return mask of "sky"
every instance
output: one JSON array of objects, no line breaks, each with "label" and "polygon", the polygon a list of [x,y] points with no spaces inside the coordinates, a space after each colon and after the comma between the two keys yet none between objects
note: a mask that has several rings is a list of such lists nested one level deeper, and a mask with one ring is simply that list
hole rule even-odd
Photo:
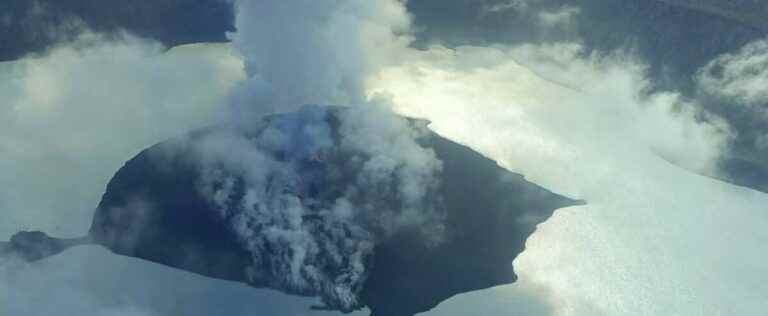
[{"label": "sky", "polygon": [[[266,113],[296,110],[301,104],[378,104],[401,114],[428,119],[434,132],[474,149],[533,182],[568,197],[586,200],[588,204],[560,209],[527,241],[527,248],[514,262],[518,283],[454,297],[424,315],[756,315],[768,308],[768,228],[768,194],[759,191],[763,179],[744,181],[753,185],[744,188],[725,162],[734,157],[762,167],[768,165],[765,120],[768,45],[757,30],[739,32],[696,58],[697,62],[674,68],[683,59],[658,47],[646,47],[641,36],[635,46],[594,40],[620,18],[598,26],[599,1],[563,2],[536,0],[469,2],[470,18],[441,11],[430,1],[403,3],[394,0],[356,1],[241,1],[235,1],[235,32],[228,34],[231,43],[185,45],[167,49],[157,42],[127,33],[117,37],[86,31],[74,41],[59,44],[43,53],[0,64],[0,186],[0,239],[4,240],[20,229],[42,230],[61,237],[77,237],[87,230],[93,210],[114,171],[143,148],[193,129],[234,118],[242,124]],[[10,315],[311,315],[307,307],[316,302],[207,278],[108,253],[105,249],[86,245],[38,263],[0,262],[0,307]],[[735,13],[699,16],[688,11],[691,20],[724,31]],[[673,39],[699,40],[695,31],[663,19],[669,28],[658,31]],[[492,24],[506,14],[519,17],[520,28],[503,31],[509,24]],[[659,11],[629,6],[625,14],[637,19]],[[626,25],[618,30],[633,36],[643,32]],[[695,43],[679,43],[683,52]]]}]

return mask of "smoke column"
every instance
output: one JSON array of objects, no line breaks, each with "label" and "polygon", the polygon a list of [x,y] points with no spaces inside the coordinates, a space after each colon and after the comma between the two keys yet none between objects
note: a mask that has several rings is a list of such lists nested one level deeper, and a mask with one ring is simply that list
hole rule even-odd
[{"label": "smoke column", "polygon": [[236,50],[243,58],[249,79],[243,83],[233,97],[234,115],[251,119],[267,112],[286,112],[304,104],[359,105],[366,102],[364,95],[364,81],[369,74],[397,59],[411,39],[409,35],[410,20],[402,4],[394,0],[357,1],[345,0],[319,0],[267,1],[239,0],[235,2],[237,33],[231,34],[231,39]]},{"label": "smoke column", "polygon": [[[251,283],[299,295],[320,296],[326,308],[347,311],[363,307],[357,298],[365,282],[375,244],[406,228],[418,228],[431,245],[441,240],[443,207],[436,195],[441,164],[432,151],[421,146],[418,140],[427,132],[425,124],[405,120],[382,109],[381,102],[369,102],[364,95],[365,78],[393,60],[409,43],[409,19],[401,3],[393,0],[371,1],[242,1],[236,2],[238,32],[231,35],[235,49],[243,57],[247,79],[233,92],[229,109],[235,128],[232,132],[217,133],[194,143],[202,178],[198,184],[199,189],[227,220],[254,259],[248,273]],[[351,105],[332,110],[307,104]],[[261,120],[265,114],[294,112]]]}]

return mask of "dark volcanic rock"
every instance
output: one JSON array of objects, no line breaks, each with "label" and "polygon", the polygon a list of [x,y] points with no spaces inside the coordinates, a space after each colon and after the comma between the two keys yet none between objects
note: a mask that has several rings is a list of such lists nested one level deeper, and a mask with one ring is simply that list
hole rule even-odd
[{"label": "dark volcanic rock", "polygon": [[431,145],[444,163],[442,178],[442,193],[448,208],[448,228],[450,239],[436,248],[427,248],[412,235],[402,234],[376,247],[373,269],[362,294],[365,302],[372,310],[374,315],[411,315],[428,310],[454,295],[514,282],[517,278],[512,267],[512,261],[524,250],[525,240],[535,231],[535,226],[549,218],[555,209],[581,203],[554,194],[527,181],[521,176],[501,168],[493,161],[468,148],[434,134]]},{"label": "dark volcanic rock", "polygon": [[[243,282],[255,287],[271,287],[294,295],[321,296],[326,305],[317,308],[347,312],[357,308],[369,307],[373,315],[406,316],[426,311],[454,295],[517,281],[512,263],[537,225],[550,217],[555,209],[582,203],[552,193],[527,181],[521,176],[502,169],[493,161],[468,148],[430,132],[419,140],[421,145],[432,150],[442,162],[437,196],[431,198],[444,204],[444,232],[439,242],[426,238],[420,227],[405,227],[377,241],[363,262],[365,270],[362,287],[353,287],[357,302],[352,307],[339,305],[327,293],[315,288],[286,287],[284,283],[252,276],[252,269],[267,269],[259,265],[275,264],[269,257],[282,255],[280,244],[268,244],[257,257],[230,221],[239,214],[222,215],[200,189],[201,170],[194,160],[193,143],[228,127],[214,127],[197,131],[179,139],[171,140],[148,148],[126,163],[111,180],[95,214],[89,236],[78,240],[64,241],[50,238],[39,232],[19,233],[10,244],[0,244],[7,251],[34,254],[27,260],[37,260],[79,243],[97,243],[119,254],[143,259],[215,278]],[[342,184],[340,180],[303,193],[305,202],[314,197],[323,199]],[[332,108],[323,119],[338,128],[337,117],[346,109]],[[326,159],[327,164],[343,161],[341,173],[352,168],[344,156]],[[309,262],[319,268],[344,268],[344,264],[325,266],[322,258]],[[265,122],[283,120],[297,114],[283,114],[266,117]],[[242,196],[247,187],[235,185],[229,195]],[[326,220],[322,213],[305,215],[305,221]],[[341,137],[334,128],[333,137]],[[314,170],[306,169],[305,174],[311,174]],[[348,231],[356,226],[344,226]]]}]

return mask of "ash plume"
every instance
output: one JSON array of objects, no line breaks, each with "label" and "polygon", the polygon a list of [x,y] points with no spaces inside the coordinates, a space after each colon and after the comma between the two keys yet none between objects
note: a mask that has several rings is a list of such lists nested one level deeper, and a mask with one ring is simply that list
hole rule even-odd
[{"label": "ash plume", "polygon": [[410,43],[410,19],[406,10],[400,1],[392,0],[359,1],[343,0],[320,0],[267,1],[239,0],[235,2],[237,32],[230,35],[233,45],[244,61],[248,78],[233,95],[232,106],[236,120],[253,120],[266,113],[291,111],[305,104],[361,105],[367,102],[364,91],[365,77],[388,63],[398,60],[401,49]]},{"label": "ash plume", "polygon": [[[203,175],[198,188],[217,208],[252,255],[253,265],[247,272],[249,281],[296,294],[321,297],[326,307],[348,312],[361,307],[358,297],[368,276],[374,245],[405,229],[418,228],[432,245],[440,242],[443,212],[437,192],[441,164],[432,150],[421,145],[419,139],[427,130],[423,123],[416,124],[387,112],[381,104],[367,100],[364,89],[366,77],[396,56],[395,52],[409,43],[409,17],[399,1],[235,1],[238,32],[230,35],[234,46],[243,59],[248,78],[236,88],[231,98],[228,117],[235,128],[231,133],[218,133],[196,143],[197,162]],[[257,123],[263,114],[288,112],[306,104],[349,105],[353,108],[330,117],[320,107],[304,107],[295,114],[277,117],[265,123]]]}]

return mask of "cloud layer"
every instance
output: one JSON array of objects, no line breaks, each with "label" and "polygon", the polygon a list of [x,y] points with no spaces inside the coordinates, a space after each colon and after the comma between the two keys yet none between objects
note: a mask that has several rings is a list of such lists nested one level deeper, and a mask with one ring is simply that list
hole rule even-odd
[{"label": "cloud layer", "polygon": [[[87,36],[77,43],[58,47],[45,55],[0,64],[0,93],[4,98],[0,111],[0,184],[4,188],[0,194],[0,239],[5,240],[20,229],[42,230],[61,237],[81,236],[88,228],[94,210],[110,176],[131,156],[153,143],[216,121],[216,113],[225,102],[230,89],[243,78],[242,63],[224,45],[196,45],[181,47],[166,52],[159,45],[130,38],[115,42]],[[0,313],[11,315],[79,314],[84,315],[166,315],[180,312],[186,315],[208,315],[215,312],[205,299],[223,302],[240,297],[240,301],[270,294],[241,290],[225,283],[212,281],[114,255],[97,247],[83,247],[34,265],[0,262]],[[238,313],[228,306],[221,311]]]},{"label": "cloud layer", "polygon": [[577,55],[579,45],[528,45],[506,48],[462,47],[455,49],[434,49],[400,67],[385,69],[370,85],[371,92],[389,95],[400,112],[430,119],[435,131],[472,147],[547,188],[589,201],[589,205],[560,210],[529,239],[526,250],[514,265],[522,282],[542,287],[555,315],[611,315],[757,313],[766,307],[756,294],[765,291],[759,276],[766,274],[760,263],[767,218],[762,206],[768,199],[767,195],[704,178],[679,167],[704,172],[715,166],[721,150],[730,136],[726,126],[701,122],[683,99],[676,93],[645,94],[648,83],[642,64],[622,54],[606,57]]},{"label": "cloud layer", "polygon": [[5,97],[0,109],[0,151],[2,155],[0,180],[7,188],[0,193],[0,206],[12,213],[0,224],[5,235],[19,228],[37,228],[61,235],[80,235],[87,230],[88,221],[73,221],[70,217],[91,214],[106,183],[113,173],[126,159],[152,143],[181,133],[186,130],[215,122],[216,109],[221,107],[230,88],[243,77],[240,60],[228,54],[225,46],[205,45],[181,47],[164,54],[160,46],[129,38],[125,41],[107,42],[92,38],[83,38],[81,43],[57,48],[45,56],[0,64],[0,93]]}]

